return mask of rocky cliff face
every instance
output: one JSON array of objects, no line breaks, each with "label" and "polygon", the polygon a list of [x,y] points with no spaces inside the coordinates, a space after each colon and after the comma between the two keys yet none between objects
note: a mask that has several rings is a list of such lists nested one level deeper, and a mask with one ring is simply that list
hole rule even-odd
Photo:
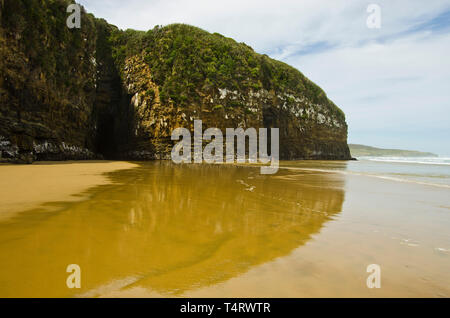
[{"label": "rocky cliff face", "polygon": [[280,127],[280,159],[351,159],[347,144],[347,128],[344,113],[328,99],[323,91],[294,68],[256,53],[248,46],[217,34],[211,34],[195,27],[177,24],[144,32],[120,30],[83,12],[81,29],[68,29],[65,24],[67,16],[66,7],[70,1],[60,0],[34,2],[6,0],[1,2],[0,27],[0,161],[29,162],[36,160],[53,160],[97,158],[144,159],[169,158],[173,142],[169,139],[173,129],[179,127],[193,128],[194,119],[202,119],[205,129],[209,127],[227,128]]},{"label": "rocky cliff face", "polygon": [[94,18],[86,14],[82,15],[83,28],[79,30],[71,30],[66,27],[68,1],[20,1],[6,0],[1,2],[0,39],[0,155],[2,161],[30,162],[36,160],[86,159],[95,157],[94,150],[95,121],[93,107],[96,95],[96,28]]}]

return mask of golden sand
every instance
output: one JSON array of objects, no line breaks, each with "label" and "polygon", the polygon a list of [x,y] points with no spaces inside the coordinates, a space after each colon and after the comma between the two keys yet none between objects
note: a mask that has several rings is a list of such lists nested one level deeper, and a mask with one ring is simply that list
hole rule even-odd
[{"label": "golden sand", "polygon": [[29,165],[8,165],[4,164],[0,165],[0,221],[10,217],[17,212],[35,208],[46,202],[59,201],[74,201],[82,199],[81,193],[91,186],[105,184],[109,182],[104,173],[122,169],[134,168],[135,164],[124,162],[87,161],[85,162],[40,162]]},{"label": "golden sand", "polygon": [[[450,204],[449,189],[343,173],[347,164],[342,162],[300,162],[296,170],[281,167],[277,175],[261,175],[259,168],[222,165],[174,165],[169,162],[127,163],[105,163],[66,163],[58,165],[8,166],[10,177],[17,180],[14,188],[8,190],[17,207],[16,217],[0,222],[0,297],[367,297],[450,297],[450,221],[447,208]],[[69,289],[66,285],[67,274],[66,269],[70,263],[81,267],[81,289]],[[368,289],[366,267],[377,263],[381,268],[381,289]],[[44,200],[54,208],[51,212],[41,211]],[[76,188],[82,194],[78,201],[70,201]],[[35,208],[25,205],[19,214],[21,200],[31,203]],[[49,193],[48,187],[55,189],[58,195]],[[33,178],[33,186],[26,183]]]}]

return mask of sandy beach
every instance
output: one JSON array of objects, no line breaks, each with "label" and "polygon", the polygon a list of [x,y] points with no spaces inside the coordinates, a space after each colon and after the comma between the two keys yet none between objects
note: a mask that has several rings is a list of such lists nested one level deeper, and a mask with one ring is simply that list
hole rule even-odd
[{"label": "sandy beach", "polygon": [[[178,165],[160,161],[143,163],[105,162],[42,164],[27,166],[0,166],[0,174],[14,181],[1,184],[10,193],[4,197],[9,206],[2,206],[3,213],[13,212],[9,218],[0,220],[0,296],[6,297],[450,297],[449,188],[441,183],[422,183],[406,178],[399,180],[386,178],[380,171],[389,171],[390,167],[377,163],[377,175],[370,170],[373,163],[357,162],[283,162],[278,174],[269,176],[259,174],[259,168],[223,165]],[[68,264],[79,264],[82,270],[82,288],[78,290],[68,289],[65,283],[67,277],[66,268]],[[381,269],[381,289],[369,289],[366,284],[369,264],[379,264]],[[40,191],[33,192],[34,187],[40,187]]]},{"label": "sandy beach", "polygon": [[74,201],[82,199],[82,192],[92,186],[109,183],[103,173],[135,167],[133,163],[121,162],[89,161],[83,162],[72,161],[74,162],[36,162],[31,165],[14,165],[0,164],[0,220],[8,218],[18,212],[42,206],[43,203],[55,201]]}]

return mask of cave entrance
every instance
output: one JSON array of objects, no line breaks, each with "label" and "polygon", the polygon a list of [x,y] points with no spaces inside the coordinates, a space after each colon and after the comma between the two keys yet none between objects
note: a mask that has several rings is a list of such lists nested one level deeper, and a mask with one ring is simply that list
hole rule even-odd
[{"label": "cave entrance", "polygon": [[98,152],[103,155],[104,159],[115,159],[117,152],[117,148],[115,138],[115,120],[113,114],[103,114],[98,122],[98,129],[97,148]]},{"label": "cave entrance", "polygon": [[271,152],[271,129],[269,128],[280,128],[276,126],[275,125],[277,116],[273,108],[269,107],[263,107],[263,128],[267,128],[267,149],[268,155],[271,155],[270,150]]}]

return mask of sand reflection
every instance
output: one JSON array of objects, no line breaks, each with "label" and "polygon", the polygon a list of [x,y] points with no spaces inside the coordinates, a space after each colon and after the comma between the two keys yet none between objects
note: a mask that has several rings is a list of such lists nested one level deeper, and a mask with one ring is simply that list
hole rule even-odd
[{"label": "sand reflection", "polygon": [[[339,175],[315,172],[282,170],[276,175],[259,175],[259,168],[210,165],[174,165],[169,162],[141,163],[137,168],[107,173],[111,183],[91,188],[86,194],[90,198],[80,202],[58,202],[46,203],[59,207],[57,211],[36,209],[24,212],[0,224],[0,297],[38,296],[43,297],[100,296],[113,292],[125,291],[131,288],[141,288],[162,295],[181,295],[186,291],[219,283],[240,275],[255,266],[287,255],[317,234],[327,221],[336,217],[341,210],[344,201],[343,178]],[[82,289],[69,290],[65,285],[67,264],[80,264],[82,272]]]}]

